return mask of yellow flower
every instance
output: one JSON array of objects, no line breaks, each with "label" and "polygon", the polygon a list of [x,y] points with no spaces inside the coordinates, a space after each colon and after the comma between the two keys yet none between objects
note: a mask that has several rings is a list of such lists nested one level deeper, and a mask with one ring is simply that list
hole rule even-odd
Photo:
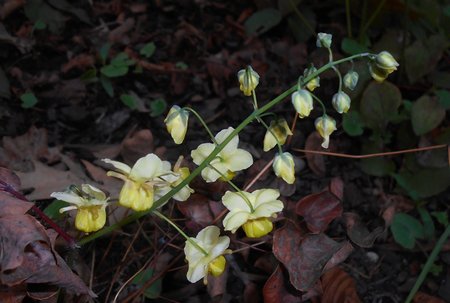
[{"label": "yellow flower", "polygon": [[278,152],[276,155],[273,164],[273,168],[275,173],[277,177],[281,177],[283,180],[289,184],[293,184],[295,181],[295,166],[293,157],[289,152],[285,152],[280,155]]},{"label": "yellow flower", "polygon": [[375,57],[374,61],[369,63],[369,70],[371,75],[377,82],[381,82],[385,80],[388,76],[390,74],[396,70],[399,65],[398,63],[388,51],[382,51]]},{"label": "yellow flower", "polygon": [[349,71],[344,77],[343,80],[344,86],[351,90],[354,90],[358,82],[359,78],[359,76],[357,72],[353,71]]},{"label": "yellow flower", "polygon": [[276,213],[281,212],[284,206],[282,201],[276,199],[280,196],[279,191],[274,189],[261,189],[253,191],[252,193],[243,191],[239,192],[235,192],[227,191],[222,198],[222,202],[226,208],[230,211],[224,219],[223,224],[225,229],[234,233],[242,226],[244,231],[248,237],[253,238],[261,237],[271,232],[273,227],[272,222],[268,219],[271,217],[276,217]]},{"label": "yellow flower", "polygon": [[240,89],[244,94],[246,96],[250,96],[252,95],[252,91],[254,91],[259,83],[259,80],[260,76],[253,70],[251,66],[249,66],[245,69],[243,69],[238,72],[238,78],[240,85]]},{"label": "yellow flower", "polygon": [[[154,200],[157,200],[169,192],[173,188],[177,186],[190,175],[189,167],[180,167],[183,160],[183,156],[180,156],[173,168],[173,173],[165,175],[160,177],[161,180],[166,182],[155,188]],[[180,201],[186,201],[194,191],[194,190],[188,186],[190,185],[186,185],[174,195],[171,197],[175,200]]]},{"label": "yellow flower", "polygon": [[330,135],[336,130],[337,130],[336,125],[336,123],[334,119],[325,114],[323,116],[316,119],[315,122],[315,127],[316,129],[324,140],[321,146],[324,148],[328,148]]},{"label": "yellow flower", "polygon": [[[253,159],[250,153],[242,149],[238,149],[239,138],[237,134],[219,153],[210,163],[208,167],[204,168],[201,173],[203,179],[207,182],[214,182],[223,176],[225,176],[230,179],[235,175],[235,172],[246,169],[253,164]],[[197,149],[191,151],[191,156],[195,164],[200,165],[212,152],[215,149],[216,145],[212,143],[204,143],[199,145]],[[230,127],[220,131],[215,137],[217,144],[220,144],[233,132],[234,128]]]},{"label": "yellow flower", "polygon": [[187,131],[188,125],[189,112],[183,109],[176,105],[174,105],[170,110],[167,116],[164,121],[166,125],[168,131],[171,135],[173,139],[176,144],[181,144],[184,140]]},{"label": "yellow flower", "polygon": [[313,106],[313,99],[310,92],[304,89],[300,89],[292,94],[291,99],[293,105],[299,115],[300,118],[304,118],[310,115],[311,110],[312,112]]},{"label": "yellow flower", "polygon": [[106,222],[106,208],[108,199],[104,192],[95,187],[88,184],[82,184],[81,190],[74,186],[73,186],[66,192],[53,192],[50,196],[59,200],[67,202],[74,205],[59,209],[60,213],[71,210],[78,210],[75,219],[75,227],[79,230],[87,233],[94,232],[102,228]]},{"label": "yellow flower", "polygon": [[281,146],[282,145],[285,144],[286,140],[289,135],[293,135],[285,119],[279,119],[277,120],[272,120],[270,124],[269,129],[266,133],[264,139],[264,151],[268,151],[271,149],[276,145],[277,145],[277,140]]},{"label": "yellow flower", "polygon": [[136,211],[144,211],[149,209],[152,207],[154,200],[154,191],[156,186],[167,186],[166,182],[159,177],[172,174],[170,170],[170,163],[166,161],[162,161],[159,157],[154,154],[149,154],[144,157],[139,159],[132,168],[127,165],[118,161],[114,161],[109,159],[103,159],[104,162],[112,164],[117,171],[108,171],[107,175],[121,179],[125,182],[121,190],[119,197],[119,204],[125,207],[130,208]]},{"label": "yellow flower", "polygon": [[230,242],[229,236],[220,236],[220,229],[216,226],[208,226],[199,232],[196,238],[190,237],[190,240],[196,243],[202,250],[195,246],[190,241],[186,241],[184,251],[188,265],[187,279],[193,284],[203,278],[206,285],[208,272],[214,276],[218,276],[224,272],[226,261],[223,255],[231,252],[227,249]]},{"label": "yellow flower", "polygon": [[[318,76],[309,81],[305,86],[312,92],[315,88],[320,87],[320,77]],[[309,68],[304,70],[304,78],[305,78],[316,72],[318,70],[313,66],[312,66]]]},{"label": "yellow flower", "polygon": [[351,100],[350,98],[345,92],[341,91],[333,95],[332,100],[332,104],[336,111],[341,114],[344,113],[346,113],[349,109],[351,104]]}]

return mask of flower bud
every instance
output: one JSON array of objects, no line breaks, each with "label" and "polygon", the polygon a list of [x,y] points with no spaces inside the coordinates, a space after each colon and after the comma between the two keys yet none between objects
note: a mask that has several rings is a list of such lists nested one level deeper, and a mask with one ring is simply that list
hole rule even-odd
[{"label": "flower bud", "polygon": [[273,148],[277,143],[277,142],[281,145],[283,145],[286,141],[287,137],[292,134],[292,133],[285,119],[280,119],[276,120],[272,120],[270,124],[269,129],[266,133],[264,139],[264,151],[266,152]]},{"label": "flower bud", "polygon": [[187,130],[188,124],[189,112],[183,109],[176,105],[174,105],[170,110],[165,120],[164,121],[166,125],[168,131],[171,135],[173,139],[176,144],[181,144],[184,140]]},{"label": "flower bud", "polygon": [[291,99],[293,105],[299,115],[300,118],[304,118],[310,115],[311,110],[312,112],[313,106],[313,99],[310,92],[304,89],[300,89],[292,94]]},{"label": "flower bud", "polygon": [[323,33],[318,33],[317,39],[316,41],[316,45],[317,47],[321,47],[330,48],[332,41],[332,36],[331,34]]},{"label": "flower bud", "polygon": [[[315,88],[320,87],[320,77],[318,76],[309,81],[305,86],[311,91],[314,91]],[[316,72],[318,70],[313,66],[312,66],[309,68],[304,70],[304,78],[305,78]]]},{"label": "flower bud", "polygon": [[277,177],[281,177],[283,180],[289,184],[293,184],[295,180],[295,166],[293,157],[289,152],[285,152],[281,154],[277,153],[274,160],[273,164],[273,168],[275,173]]},{"label": "flower bud", "polygon": [[252,91],[254,91],[259,83],[259,80],[260,76],[253,70],[251,66],[249,66],[245,69],[243,69],[238,72],[238,78],[240,85],[240,89],[244,94],[246,96],[250,96],[252,95]]},{"label": "flower bud", "polygon": [[375,61],[378,67],[382,69],[387,71],[388,73],[389,74],[396,70],[399,65],[398,63],[390,53],[386,51],[382,51],[376,56]]},{"label": "flower bud", "polygon": [[332,133],[337,129],[336,127],[336,123],[334,119],[325,114],[323,116],[316,119],[315,122],[315,126],[320,135],[324,140],[321,146],[324,148],[328,148],[329,144],[329,138],[331,134]]},{"label": "flower bud", "polygon": [[259,218],[254,220],[250,220],[245,223],[242,227],[247,237],[252,238],[259,238],[266,235],[271,232],[273,228],[273,224],[268,218],[264,217],[263,218]]},{"label": "flower bud", "polygon": [[343,83],[345,87],[351,90],[355,90],[354,89],[358,83],[359,77],[358,73],[354,71],[350,71],[345,75],[343,79]]},{"label": "flower bud", "polygon": [[332,100],[332,104],[335,110],[340,114],[345,113],[349,110],[351,102],[351,100],[350,98],[345,92],[341,91],[333,95]]}]

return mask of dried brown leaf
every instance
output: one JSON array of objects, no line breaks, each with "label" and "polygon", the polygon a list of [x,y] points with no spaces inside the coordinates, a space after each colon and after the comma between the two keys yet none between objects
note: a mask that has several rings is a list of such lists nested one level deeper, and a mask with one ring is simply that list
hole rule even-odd
[{"label": "dried brown leaf", "polygon": [[144,129],[128,134],[127,136],[123,141],[121,145],[121,155],[126,163],[134,164],[138,159],[154,151],[153,136],[149,129]]},{"label": "dried brown leaf", "polygon": [[441,299],[431,295],[429,295],[423,292],[417,292],[413,299],[413,302],[416,303],[445,303],[445,301]]},{"label": "dried brown leaf", "polygon": [[284,280],[283,272],[281,266],[280,264],[266,282],[264,286],[263,291],[264,302],[269,303],[277,303],[281,302],[286,303],[292,303],[301,302],[301,294],[294,289],[288,290],[286,283],[289,283]]},{"label": "dried brown leaf", "polygon": [[321,281],[323,292],[321,302],[324,303],[360,303],[361,301],[357,293],[356,288],[356,284],[353,278],[344,271],[338,267],[336,267],[325,273],[322,277]]},{"label": "dried brown leaf", "polygon": [[[306,157],[309,168],[318,176],[324,176],[326,172],[325,160],[323,155],[310,153],[306,153]],[[321,144],[323,140],[317,132],[312,132],[306,140],[305,145],[305,149],[310,150],[322,150]]]},{"label": "dried brown leaf", "polygon": [[186,222],[186,227],[191,230],[197,232],[206,226],[211,225],[214,218],[209,205],[209,201],[207,197],[199,194],[193,194],[186,202],[177,203],[178,208],[183,215],[188,219]]},{"label": "dried brown leaf", "polygon": [[381,227],[376,228],[371,232],[370,232],[357,214],[348,212],[342,216],[346,226],[347,232],[348,237],[356,244],[361,247],[368,248],[372,247],[376,239],[383,234],[385,228]]}]

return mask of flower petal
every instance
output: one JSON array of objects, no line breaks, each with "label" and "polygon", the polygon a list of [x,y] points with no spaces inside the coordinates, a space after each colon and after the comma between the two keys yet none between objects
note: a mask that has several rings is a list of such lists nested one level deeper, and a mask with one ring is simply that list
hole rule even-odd
[{"label": "flower petal", "polygon": [[281,201],[277,200],[274,201],[265,203],[260,205],[259,207],[255,208],[255,210],[251,215],[251,219],[255,219],[263,217],[271,217],[272,215],[277,213],[283,210],[284,206],[284,205]]},{"label": "flower petal", "polygon": [[200,231],[196,237],[196,239],[201,243],[197,243],[203,247],[204,245],[206,246],[211,245],[216,243],[220,235],[220,229],[216,226],[213,225],[211,226],[206,227]]},{"label": "flower petal", "polygon": [[215,147],[215,145],[211,143],[203,143],[198,146],[197,149],[191,151],[191,156],[193,160],[193,161],[196,165],[200,165],[207,156],[209,156],[214,149]]},{"label": "flower petal", "polygon": [[157,176],[162,173],[163,169],[163,164],[160,158],[154,154],[149,154],[147,155],[137,160],[137,161],[131,170],[130,174],[130,178],[136,181],[147,181]]},{"label": "flower petal", "polygon": [[[239,139],[238,135],[235,135],[228,144],[224,147],[220,153],[220,154],[225,156],[237,149],[239,141]],[[218,144],[221,144],[234,130],[234,128],[230,127],[226,128],[228,129],[224,129],[219,132],[215,137],[216,140]]]},{"label": "flower petal", "polygon": [[280,192],[278,190],[274,189],[260,189],[252,192],[253,195],[255,195],[255,202],[254,207],[256,208],[263,204],[274,201],[280,196]]},{"label": "flower petal", "polygon": [[236,149],[232,154],[226,155],[226,159],[225,160],[228,167],[233,172],[242,170],[246,169],[252,165],[253,164],[253,160],[252,155],[248,152],[242,149]]},{"label": "flower petal", "polygon": [[59,200],[64,201],[69,203],[74,204],[79,206],[84,204],[84,202],[83,198],[82,198],[76,194],[71,192],[54,192],[50,194],[50,196]]},{"label": "flower petal", "polygon": [[126,164],[121,162],[108,159],[102,159],[103,162],[110,164],[114,166],[114,168],[123,173],[126,175],[127,175],[131,172],[131,168]]},{"label": "flower petal", "polygon": [[233,212],[228,213],[226,217],[223,220],[224,229],[233,233],[235,233],[237,229],[245,223],[246,223],[250,215],[250,213],[245,211],[239,211],[235,212],[231,211]]},{"label": "flower petal", "polygon": [[[235,192],[227,191],[222,198],[222,202],[225,207],[229,210],[231,211],[240,210],[248,212],[250,212],[250,209],[248,205],[244,199],[241,195]],[[251,200],[249,196],[250,196],[250,194],[245,192],[242,193]]]},{"label": "flower petal", "polygon": [[214,182],[218,179],[224,175],[226,176],[228,171],[228,167],[223,163],[218,161],[213,161],[209,164],[215,168],[209,167],[207,167],[202,170],[201,174],[204,180],[209,183]]},{"label": "flower petal", "polygon": [[214,259],[224,254],[225,250],[229,247],[230,242],[230,238],[227,236],[221,236],[216,243],[209,253],[209,258]]},{"label": "flower petal", "polygon": [[189,266],[189,268],[187,274],[187,279],[192,283],[194,283],[200,280],[206,276],[207,272],[207,265],[205,262],[201,262],[193,266]]}]

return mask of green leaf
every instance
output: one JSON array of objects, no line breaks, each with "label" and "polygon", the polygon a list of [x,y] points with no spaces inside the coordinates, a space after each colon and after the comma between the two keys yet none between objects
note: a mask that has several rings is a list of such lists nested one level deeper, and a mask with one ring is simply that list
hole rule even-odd
[{"label": "green leaf", "polygon": [[[305,28],[304,22],[295,14],[292,14],[287,17],[288,25],[291,31],[297,42],[305,42],[312,37],[316,33],[313,33],[309,30]],[[312,9],[306,6],[302,2],[302,13],[307,21],[314,30],[317,25],[316,15]],[[289,2],[292,0],[283,0]]]},{"label": "green leaf", "polygon": [[20,99],[22,102],[21,106],[24,108],[31,108],[37,104],[38,100],[35,95],[31,92],[27,92],[29,93],[22,94],[20,97]]},{"label": "green leaf", "polygon": [[256,12],[245,21],[244,26],[247,35],[250,36],[256,35],[257,36],[269,30],[277,25],[281,22],[282,18],[281,12],[279,10],[272,8],[268,8]]},{"label": "green leaf", "polygon": [[112,83],[109,78],[106,77],[102,75],[100,77],[100,82],[102,86],[106,92],[110,97],[114,97],[114,89],[112,85]]},{"label": "green leaf", "polygon": [[422,224],[418,220],[411,216],[407,214],[403,213],[398,213],[394,215],[393,221],[390,227],[392,233],[396,242],[402,246],[408,249],[414,248],[416,240],[424,237],[424,232]]},{"label": "green leaf", "polygon": [[177,63],[176,61],[175,67],[179,69],[184,70],[188,69],[188,65],[185,62],[179,61]]},{"label": "green leaf", "polygon": [[104,65],[108,57],[109,51],[112,45],[110,43],[107,43],[103,44],[99,51],[99,55],[101,59]]},{"label": "green leaf", "polygon": [[59,11],[54,8],[48,4],[43,0],[27,0],[24,9],[25,14],[31,21],[35,23],[39,21],[44,23],[48,25],[49,30],[53,33],[58,33],[62,31],[65,25],[67,18]]},{"label": "green leaf", "polygon": [[[162,283],[161,279],[156,279],[144,292],[144,296],[149,299],[154,299],[158,298],[161,292],[162,284]],[[142,271],[137,275],[133,279],[132,283],[139,287],[141,287],[154,276],[154,270],[150,268],[147,269]]]},{"label": "green leaf", "polygon": [[350,55],[356,55],[354,54],[364,53],[369,51],[368,48],[361,44],[355,40],[350,38],[344,38],[341,43],[341,47],[344,52]]},{"label": "green leaf", "polygon": [[362,135],[364,131],[363,126],[364,128],[364,124],[360,115],[357,111],[353,110],[343,115],[343,126],[344,130],[348,135],[353,136],[358,136]]},{"label": "green leaf", "polygon": [[143,46],[140,51],[140,54],[146,57],[146,58],[150,58],[154,53],[156,50],[156,44],[155,46],[154,42],[150,42]]},{"label": "green leaf", "polygon": [[0,97],[8,99],[11,97],[10,92],[10,84],[8,79],[2,68],[0,68]]},{"label": "green leaf", "polygon": [[34,29],[40,30],[44,30],[47,26],[47,25],[44,21],[40,20],[37,20],[34,25]]},{"label": "green leaf", "polygon": [[445,117],[446,112],[444,108],[440,104],[437,100],[433,99],[425,95],[421,97],[413,104],[411,112],[411,121],[413,128],[414,132],[419,136],[427,133],[435,128],[442,122]]},{"label": "green leaf", "polygon": [[447,190],[450,185],[450,168],[444,167],[446,168],[427,168],[412,172],[407,171],[392,175],[400,186],[404,189],[413,200],[417,200],[427,198],[435,195]]},{"label": "green leaf", "polygon": [[128,94],[122,94],[120,97],[121,101],[128,107],[131,109],[135,109],[137,106],[137,100],[132,95]]},{"label": "green leaf", "polygon": [[110,65],[103,66],[100,71],[101,71],[102,74],[110,78],[123,76],[127,74],[128,72],[128,66],[118,66],[110,64]]},{"label": "green leaf", "polygon": [[150,103],[151,115],[153,117],[159,116],[166,112],[167,104],[165,100],[161,98],[155,100]]},{"label": "green leaf", "polygon": [[135,64],[135,61],[129,58],[127,53],[123,52],[120,52],[116,57],[111,60],[111,65],[118,67],[120,67],[129,66]]},{"label": "green leaf", "polygon": [[391,120],[397,116],[399,106],[402,104],[402,97],[398,88],[394,85],[386,81],[382,82],[383,83],[372,82],[368,85],[363,94],[360,105],[360,112],[364,122],[369,127],[375,130],[383,131]]},{"label": "green leaf", "polygon": [[88,70],[80,76],[80,80],[87,82],[94,82],[98,80],[97,77],[97,70],[94,68],[92,68]]},{"label": "green leaf", "polygon": [[435,93],[438,98],[438,100],[440,104],[443,108],[447,110],[450,109],[450,92],[447,90],[437,90]]},{"label": "green leaf", "polygon": [[435,236],[435,228],[434,223],[429,212],[423,207],[418,207],[418,211],[421,217],[421,221],[423,222],[424,232],[424,234],[425,238],[429,239],[433,239]]},{"label": "green leaf", "polygon": [[396,167],[393,161],[389,159],[387,159],[383,157],[377,157],[373,158],[361,159],[360,164],[362,170],[367,174],[380,177],[388,175],[394,172],[396,168]]},{"label": "green leaf", "polygon": [[443,211],[439,211],[441,212],[432,212],[431,214],[436,218],[439,223],[446,227],[449,225],[449,221],[447,212]]},{"label": "green leaf", "polygon": [[62,215],[59,211],[60,209],[69,205],[67,202],[62,201],[58,200],[55,200],[47,206],[44,210],[44,213],[50,218],[54,220],[57,220],[61,218],[63,216]]}]

